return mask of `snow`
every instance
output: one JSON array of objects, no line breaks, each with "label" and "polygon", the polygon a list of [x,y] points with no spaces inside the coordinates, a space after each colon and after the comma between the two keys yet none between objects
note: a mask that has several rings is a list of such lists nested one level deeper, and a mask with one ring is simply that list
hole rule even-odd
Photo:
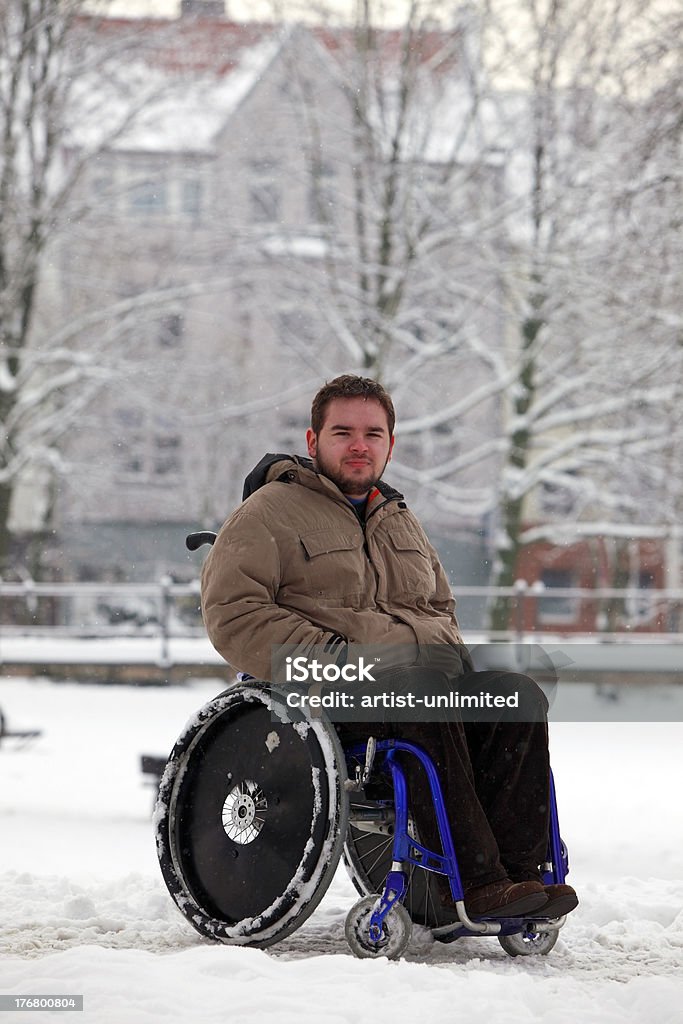
[{"label": "snow", "polygon": [[[343,936],[344,916],[357,897],[342,867],[315,914],[293,935],[266,951],[213,944],[199,936],[175,909],[158,870],[151,824],[152,792],[139,773],[140,753],[166,754],[187,720],[218,690],[217,682],[194,682],[182,687],[121,687],[16,679],[0,683],[0,703],[11,727],[43,729],[43,736],[27,745],[11,739],[0,742],[0,802],[2,909],[0,920],[0,993],[84,994],[84,1021],[135,1024],[158,1022],[319,1022],[354,1024],[389,1014],[396,1021],[466,1019],[557,1024],[578,1021],[679,1023],[683,985],[683,824],[678,807],[683,723],[553,723],[551,745],[563,835],[569,847],[572,880],[582,898],[548,957],[510,959],[493,939],[469,939],[441,946],[419,929],[402,961],[358,961],[349,952]],[[48,1021],[48,1014],[34,1010],[32,1021]]]},{"label": "snow", "polygon": [[[118,87],[113,91],[89,78],[84,79],[77,100],[85,109],[85,115],[77,119],[71,134],[71,144],[77,148],[95,147],[113,130],[115,136],[110,142],[111,148],[125,151],[172,152],[211,154],[215,151],[216,139],[233,113],[257,84],[280,51],[283,39],[277,34],[244,49],[237,64],[228,75],[221,78],[209,74],[183,80],[177,76],[139,63],[128,66],[129,84],[136,81],[138,86],[134,93],[126,95]],[[93,95],[99,101],[96,113],[92,115]],[[120,134],[115,134],[118,126],[122,127]],[[146,102],[141,103],[141,96],[147,97]],[[102,109],[107,111],[103,121]],[[103,88],[102,97],[97,91]]]},{"label": "snow", "polygon": [[162,663],[179,664],[216,665],[216,676],[227,675],[226,665],[206,637],[170,637],[165,642],[162,636],[112,636],[85,639],[61,636],[33,635],[3,635],[0,639],[0,652],[4,662],[41,665],[66,664],[120,665],[125,664],[158,664]]},{"label": "snow", "polygon": [[316,236],[297,236],[291,237],[274,235],[265,239],[262,244],[262,250],[271,256],[297,256],[303,258],[320,259],[326,256],[329,250],[329,244],[327,240]]},{"label": "snow", "polygon": [[171,94],[161,99],[146,112],[141,122],[124,135],[116,147],[127,150],[193,152],[214,153],[216,137],[224,127],[230,116],[257,83],[280,49],[280,39],[267,39],[243,52],[239,65],[226,78],[216,81],[209,77],[204,81],[186,84],[181,93],[171,84],[168,90]]}]

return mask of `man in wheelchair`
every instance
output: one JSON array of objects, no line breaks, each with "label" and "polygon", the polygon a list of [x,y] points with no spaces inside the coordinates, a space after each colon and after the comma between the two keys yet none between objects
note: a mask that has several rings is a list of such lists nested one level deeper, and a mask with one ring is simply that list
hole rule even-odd
[{"label": "man in wheelchair", "polygon": [[[274,679],[273,652],[282,649],[302,655],[322,649],[337,666],[344,666],[358,645],[389,652],[384,664],[395,660],[445,673],[458,695],[494,692],[505,707],[514,693],[518,709],[513,717],[498,708],[469,720],[373,722],[372,733],[379,738],[399,736],[428,750],[439,772],[449,816],[457,825],[454,838],[468,915],[505,918],[535,914],[556,919],[577,907],[578,899],[568,884],[543,885],[539,867],[545,858],[549,821],[549,765],[545,695],[531,678],[512,672],[476,672],[459,632],[450,586],[437,554],[401,494],[381,480],[393,449],[395,416],[392,399],[375,380],[345,374],[324,385],[315,396],[306,438],[309,458],[267,454],[246,479],[243,502],[222,527],[203,568],[202,601],[205,624],[213,645],[237,671],[258,679]],[[422,839],[437,850],[438,838],[428,782],[413,758],[405,766],[414,818]],[[360,737],[356,722],[337,726],[343,741]],[[445,885],[440,891],[446,910],[451,894]]]}]

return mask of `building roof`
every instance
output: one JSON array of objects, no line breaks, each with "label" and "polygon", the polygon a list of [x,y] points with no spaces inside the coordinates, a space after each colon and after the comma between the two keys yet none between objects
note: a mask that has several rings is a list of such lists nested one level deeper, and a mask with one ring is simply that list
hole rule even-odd
[{"label": "building roof", "polygon": [[[79,18],[80,32],[112,60],[113,75],[92,74],[78,85],[82,115],[73,119],[72,144],[79,148],[91,146],[106,138],[108,149],[153,153],[170,152],[208,156],[215,151],[217,136],[271,65],[287,39],[296,31],[282,24],[252,22],[239,24],[222,17],[181,17],[175,20],[144,18]],[[466,54],[464,30],[428,27],[407,37],[404,29],[373,30],[364,41],[350,28],[308,28],[321,54],[345,73],[362,46],[369,45],[382,68],[387,91],[375,113],[379,139],[395,118],[400,88],[401,69],[407,61],[421,78],[430,115],[426,119],[417,111],[406,135],[402,158],[438,163],[454,159],[454,141],[458,142],[460,158],[471,158],[475,151],[481,152],[480,140],[459,138],[470,101],[458,70]],[[86,116],[89,107],[99,109],[96,118]]]},{"label": "building roof", "polygon": [[287,32],[280,26],[269,24],[237,24],[221,19],[180,19],[174,22],[157,19],[80,19],[79,29],[103,55],[110,72],[102,74],[102,64],[82,77],[74,88],[74,99],[79,116],[73,118],[70,145],[81,149],[105,144],[108,149],[145,152],[213,153],[216,137],[277,56]]}]

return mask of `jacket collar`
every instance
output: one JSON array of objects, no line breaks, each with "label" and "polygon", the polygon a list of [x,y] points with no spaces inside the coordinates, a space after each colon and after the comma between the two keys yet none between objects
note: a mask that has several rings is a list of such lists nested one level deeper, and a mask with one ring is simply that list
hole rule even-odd
[{"label": "jacket collar", "polygon": [[267,483],[279,479],[289,471],[295,470],[298,465],[308,464],[308,468],[313,469],[311,460],[285,454],[266,453],[259,462],[245,478],[242,497],[243,501]]},{"label": "jacket collar", "polygon": [[380,480],[376,486],[372,488],[368,496],[365,514],[365,520],[375,511],[380,507],[390,501],[403,501],[403,495],[398,491],[389,485]]},{"label": "jacket collar", "polygon": [[[265,484],[277,480],[290,480],[317,489],[322,488],[330,496],[350,506],[346,498],[333,482],[316,472],[310,458],[294,455],[267,453],[246,477],[242,496],[244,500]],[[403,494],[380,479],[376,487],[371,488],[366,509],[366,519],[369,514],[387,501],[404,500]]]}]

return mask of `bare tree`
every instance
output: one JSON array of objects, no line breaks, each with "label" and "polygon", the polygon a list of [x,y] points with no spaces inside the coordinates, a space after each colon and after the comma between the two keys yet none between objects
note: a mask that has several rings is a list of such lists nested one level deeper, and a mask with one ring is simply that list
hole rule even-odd
[{"label": "bare tree", "polygon": [[[208,254],[197,255],[194,277],[187,273],[187,233],[167,231],[154,250],[110,212],[122,203],[116,187],[149,199],[143,171],[117,186],[109,177],[118,147],[155,132],[161,118],[171,118],[190,88],[202,88],[190,59],[187,72],[177,66],[184,44],[176,22],[146,28],[96,17],[85,0],[9,0],[0,11],[0,419],[4,427],[0,456],[0,565],[8,555],[10,515],[26,534],[49,526],[54,501],[71,460],[84,456],[88,468],[81,474],[92,488],[101,472],[79,448],[78,439],[103,430],[101,396],[118,380],[119,391],[139,392],[139,406],[157,404],[160,440],[159,460],[172,461],[173,428],[168,426],[181,375],[170,337],[163,352],[156,341],[166,322],[180,324],[189,306],[225,289],[231,261],[207,272]],[[170,385],[153,388],[163,358]],[[116,463],[115,452],[108,452],[109,475]],[[29,507],[29,522],[16,521]],[[203,382],[213,371],[207,359]],[[155,344],[140,344],[151,336]]]},{"label": "bare tree", "polygon": [[[657,67],[641,66],[636,89],[628,96],[623,87],[654,18],[657,5],[621,3],[610,6],[530,0],[517,8],[526,21],[519,46],[505,30],[503,52],[513,54],[516,73],[523,77],[522,121],[527,131],[515,141],[519,155],[526,151],[526,166],[510,231],[521,240],[522,281],[507,274],[511,293],[515,379],[509,395],[505,450],[498,499],[498,538],[495,582],[503,587],[513,584],[520,550],[535,537],[569,538],[561,519],[623,523],[658,517],[648,496],[649,469],[669,433],[673,374],[680,376],[680,350],[672,329],[674,268],[669,260],[655,257],[650,266],[637,269],[633,259],[644,247],[648,221],[659,205],[645,179],[653,154],[642,135],[654,113],[658,132],[666,122],[665,110],[647,100],[647,75],[656,76]],[[623,215],[625,194],[630,192],[644,219],[637,229]],[[509,612],[504,600],[492,607],[492,628],[506,628]],[[664,248],[673,237],[674,223],[659,219]],[[678,173],[670,152],[664,174]],[[501,32],[501,15],[489,23]]]},{"label": "bare tree", "polygon": [[[672,50],[676,36],[670,12],[655,2],[594,5],[584,0],[526,0],[511,6],[497,0],[461,9],[455,22],[442,4],[407,3],[403,27],[386,31],[376,27],[378,4],[358,3],[354,28],[318,32],[343,104],[316,93],[299,63],[301,127],[308,144],[310,178],[320,202],[321,260],[302,273],[295,260],[291,291],[314,297],[330,340],[314,349],[316,364],[349,365],[382,378],[403,402],[402,438],[393,467],[418,490],[433,517],[473,525],[486,516],[495,545],[493,583],[511,585],[523,546],[542,536],[565,540],[574,522],[611,523],[659,521],[665,474],[661,456],[677,414],[674,381],[680,378],[680,297],[675,282],[680,249],[675,211],[680,198],[679,74]],[[501,601],[490,611],[493,628],[506,628],[509,610]],[[329,123],[346,125],[342,146],[335,150]],[[310,348],[299,344],[298,357],[311,360]],[[654,499],[653,473],[661,477]]]},{"label": "bare tree", "polygon": [[[36,340],[36,316],[41,296],[50,290],[49,255],[68,217],[79,214],[73,198],[86,166],[107,145],[129,126],[149,96],[148,89],[134,91],[118,63],[122,41],[104,53],[101,46],[94,47],[85,26],[82,0],[7,0],[0,11],[0,318],[0,420],[4,426],[0,455],[0,564],[6,558],[9,538],[8,525],[16,484],[30,470],[51,473],[59,459],[59,440],[102,384],[106,369],[101,352],[84,350],[74,343],[85,323],[78,323],[78,311],[67,310],[62,323],[43,325]],[[125,309],[114,327],[111,308],[90,321],[106,324],[109,341],[125,332]],[[103,92],[93,86],[95,69],[100,83],[108,81],[122,102],[118,110],[103,109]],[[89,143],[76,149],[71,145],[74,127],[91,128]],[[128,38],[127,48],[136,45]]]},{"label": "bare tree", "polygon": [[[494,473],[496,448],[490,437],[490,421],[497,416],[490,380],[491,364],[502,344],[503,310],[500,273],[492,254],[504,247],[502,197],[503,170],[498,155],[484,144],[482,101],[487,87],[480,52],[478,17],[467,7],[446,22],[435,20],[444,4],[413,0],[405,5],[406,19],[400,27],[378,28],[377,19],[381,3],[358,2],[353,26],[322,25],[303,37],[291,60],[292,98],[297,111],[319,248],[316,259],[286,249],[289,276],[283,276],[283,292],[299,310],[314,311],[316,346],[301,341],[301,315],[296,318],[288,341],[298,358],[325,375],[351,368],[383,380],[399,404],[401,441],[392,466],[406,483],[423,483],[416,499],[424,515],[442,520],[453,513],[431,471],[435,463],[448,467],[447,477],[460,476],[459,516],[470,527],[479,522],[485,503],[484,475]],[[477,462],[469,457],[474,444],[482,446]],[[431,467],[417,481],[416,466]]]},{"label": "bare tree", "polygon": [[[289,36],[281,92],[292,100],[292,130],[302,142],[303,160],[294,164],[284,138],[281,174],[309,196],[304,231],[273,223],[201,231],[192,243],[207,247],[174,270],[170,254],[187,247],[189,235],[168,230],[138,258],[125,224],[107,228],[108,244],[134,280],[129,293],[101,284],[62,304],[60,322],[47,324],[36,313],[36,289],[49,290],[50,276],[39,274],[51,241],[63,261],[78,252],[84,269],[101,244],[102,221],[79,217],[78,182],[144,109],[154,81],[130,74],[130,56],[103,66],[101,45],[90,50],[82,32],[75,48],[79,5],[11,1],[3,22],[17,57],[2,65],[5,130],[15,142],[2,166],[9,212],[1,224],[4,423],[7,431],[0,476],[4,526],[15,482],[29,465],[62,471],[61,439],[76,416],[96,428],[98,389],[125,371],[138,407],[150,406],[154,354],[136,343],[141,331],[204,296],[234,288],[246,313],[277,319],[272,352],[282,370],[279,394],[262,390],[260,372],[271,351],[255,351],[258,325],[241,339],[238,308],[224,309],[222,321],[231,325],[220,374],[212,362],[190,367],[169,355],[153,410],[163,420],[188,388],[198,397],[195,411],[183,411],[182,422],[210,437],[187,485],[198,501],[190,514],[211,519],[235,497],[210,494],[218,462],[235,455],[245,436],[231,425],[308,392],[310,380],[350,368],[382,378],[398,399],[402,435],[393,468],[435,526],[495,524],[497,583],[513,582],[519,551],[541,531],[558,536],[562,519],[623,522],[644,515],[643,481],[659,494],[672,485],[657,454],[663,446],[675,458],[670,426],[677,407],[672,381],[678,372],[675,213],[678,192],[675,64],[661,57],[666,40],[653,3],[633,9],[630,0],[594,9],[582,0],[523,0],[510,23],[501,1],[444,13],[443,3],[407,0],[403,26],[379,30],[372,0],[358,0],[355,26],[318,27]],[[49,123],[50,157],[34,191],[28,168],[40,147],[31,137]],[[117,106],[87,75],[93,61],[129,95]],[[55,32],[61,26],[61,43],[41,79],[29,46],[47,47]],[[268,140],[249,154],[251,173],[268,183]],[[74,109],[100,128],[73,138]],[[27,84],[10,86],[24,59]],[[634,69],[644,65],[653,72],[646,88]],[[651,267],[642,261],[643,245],[657,251]],[[493,625],[506,624],[507,610],[493,609]],[[643,371],[643,337],[650,343]]]}]

